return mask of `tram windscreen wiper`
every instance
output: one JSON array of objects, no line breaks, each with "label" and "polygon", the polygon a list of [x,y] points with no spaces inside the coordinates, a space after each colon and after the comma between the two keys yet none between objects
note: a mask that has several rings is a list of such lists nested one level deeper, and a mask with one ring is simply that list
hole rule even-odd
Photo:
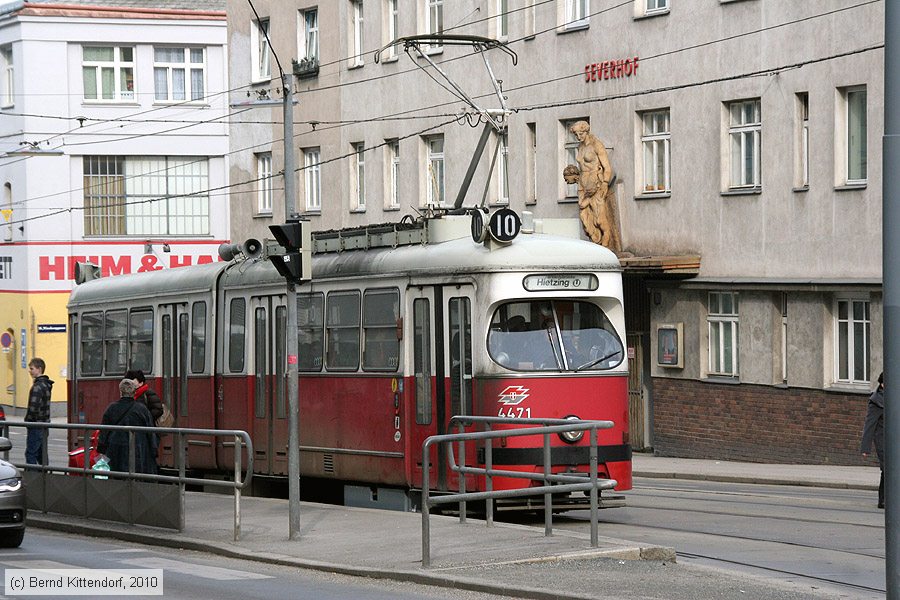
[{"label": "tram windscreen wiper", "polygon": [[578,372],[585,369],[590,368],[611,358],[616,355],[622,352],[621,348],[597,359],[591,361],[578,367],[573,371]]}]

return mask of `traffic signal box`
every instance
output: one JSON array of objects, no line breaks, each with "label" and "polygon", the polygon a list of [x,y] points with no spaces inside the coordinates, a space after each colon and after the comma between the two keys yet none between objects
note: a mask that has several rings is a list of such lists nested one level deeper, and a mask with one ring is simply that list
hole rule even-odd
[{"label": "traffic signal box", "polygon": [[268,227],[284,251],[268,255],[269,259],[273,264],[278,272],[290,282],[301,283],[312,279],[311,259],[312,239],[310,222],[291,219],[284,224],[271,225]]}]

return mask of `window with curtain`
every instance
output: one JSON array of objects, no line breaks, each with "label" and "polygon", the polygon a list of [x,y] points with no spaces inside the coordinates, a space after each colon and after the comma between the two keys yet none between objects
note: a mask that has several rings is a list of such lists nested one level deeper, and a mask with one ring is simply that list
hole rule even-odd
[{"label": "window with curtain", "polygon": [[665,193],[670,192],[669,170],[670,166],[670,142],[669,109],[647,112],[641,115],[642,130],[643,170],[643,183],[642,194]]},{"label": "window with curtain", "polygon": [[154,47],[154,86],[155,100],[162,102],[189,101],[202,101],[205,97],[205,48],[182,48]]},{"label": "window with curtain", "polygon": [[103,46],[83,46],[82,51],[83,98],[89,101],[135,101],[134,78],[135,67],[133,47]]}]

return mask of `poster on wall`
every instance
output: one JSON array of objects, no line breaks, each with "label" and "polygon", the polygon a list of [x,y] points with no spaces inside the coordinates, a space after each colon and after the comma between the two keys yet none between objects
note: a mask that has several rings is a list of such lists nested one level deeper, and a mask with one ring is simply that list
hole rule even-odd
[{"label": "poster on wall", "polygon": [[674,324],[661,324],[657,326],[657,365],[661,367],[672,368],[683,368],[683,323],[678,323]]}]

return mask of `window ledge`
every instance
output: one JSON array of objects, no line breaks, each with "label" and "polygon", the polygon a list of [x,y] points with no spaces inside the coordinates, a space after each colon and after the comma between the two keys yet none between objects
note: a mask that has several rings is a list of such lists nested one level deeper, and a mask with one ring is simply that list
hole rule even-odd
[{"label": "window ledge", "polygon": [[837,382],[825,387],[824,391],[830,393],[850,394],[869,395],[873,392],[868,383],[856,384]]},{"label": "window ledge", "polygon": [[271,212],[259,212],[252,215],[253,220],[254,219],[261,219],[265,218],[269,219],[273,218],[273,213]]},{"label": "window ledge", "polygon": [[322,209],[319,208],[315,209],[306,209],[302,215],[321,216],[321,210]]},{"label": "window ledge", "polygon": [[806,186],[801,186],[792,188],[792,192],[797,193],[799,193],[808,192],[810,188],[809,187],[808,185],[804,185]]},{"label": "window ledge", "polygon": [[741,383],[739,377],[733,377],[722,375],[709,375],[706,377],[700,379],[701,383],[717,384],[734,385],[738,385]]},{"label": "window ledge", "polygon": [[839,192],[844,191],[848,191],[863,190],[867,188],[867,182],[865,183],[854,183],[834,186],[834,191]]},{"label": "window ledge", "polygon": [[351,214],[365,214],[366,210],[365,208],[353,208],[355,209],[350,209],[349,212]]},{"label": "window ledge", "polygon": [[398,206],[388,206],[383,208],[384,211],[400,211],[402,207]]},{"label": "window ledge", "polygon": [[590,28],[590,24],[588,20],[584,18],[584,20],[572,23],[570,23],[560,26],[557,30],[557,34],[564,34],[579,31],[586,30]]},{"label": "window ledge", "polygon": [[654,12],[647,14],[638,15],[634,17],[635,21],[655,18],[656,17],[666,16],[670,13],[670,9],[666,9],[658,12]]},{"label": "window ledge", "polygon": [[635,201],[641,201],[661,199],[670,198],[672,194],[670,192],[648,193],[633,196]]},{"label": "window ledge", "polygon": [[386,58],[383,58],[379,61],[384,64],[389,63],[393,63],[398,62],[399,58],[399,55],[394,55]]},{"label": "window ledge", "polygon": [[443,46],[438,46],[440,47],[431,47],[426,49],[425,52],[426,55],[431,56],[435,55],[442,54],[444,50]]},{"label": "window ledge", "polygon": [[578,198],[576,197],[565,197],[558,200],[558,203],[563,204],[577,204],[578,202]]},{"label": "window ledge", "polygon": [[754,187],[752,188],[745,188],[731,189],[720,192],[720,196],[736,196],[759,195],[763,192],[761,187]]},{"label": "window ledge", "polygon": [[116,100],[105,100],[83,99],[82,104],[88,106],[104,106],[108,107],[112,106],[131,107],[139,107],[140,103],[134,101]]},{"label": "window ledge", "polygon": [[350,64],[348,67],[349,70],[353,70],[362,68],[365,64],[366,63],[359,61],[361,62],[355,62]]},{"label": "window ledge", "polygon": [[173,106],[182,107],[209,109],[211,105],[204,102],[183,101],[173,100],[171,101],[154,101],[152,106],[157,107],[175,107]]}]

